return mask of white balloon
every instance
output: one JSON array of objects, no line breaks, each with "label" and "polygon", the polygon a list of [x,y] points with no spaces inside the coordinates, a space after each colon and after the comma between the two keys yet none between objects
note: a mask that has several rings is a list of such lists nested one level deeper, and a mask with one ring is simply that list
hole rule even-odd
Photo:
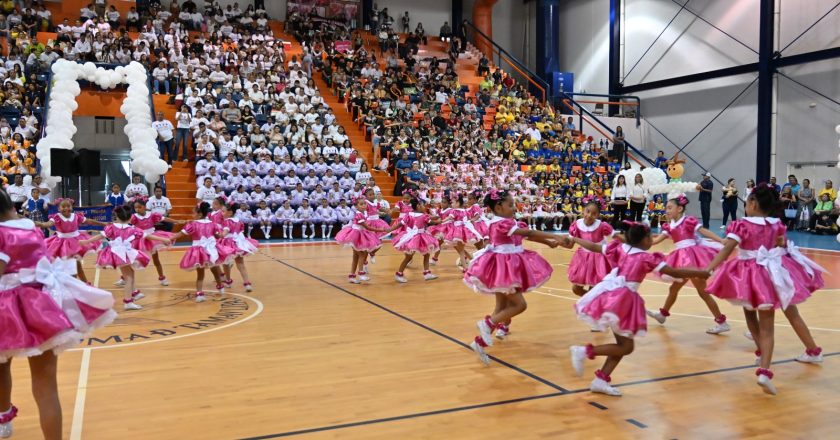
[{"label": "white balloon", "polygon": [[839,134],[840,134],[840,124],[838,124],[835,128],[836,133]]}]

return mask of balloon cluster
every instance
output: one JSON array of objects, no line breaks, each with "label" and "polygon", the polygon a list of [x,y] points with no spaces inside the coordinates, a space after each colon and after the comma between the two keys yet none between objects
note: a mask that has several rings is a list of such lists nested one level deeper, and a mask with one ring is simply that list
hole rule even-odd
[{"label": "balloon cluster", "polygon": [[71,150],[75,147],[72,138],[77,131],[71,115],[78,107],[76,100],[81,91],[78,80],[83,79],[96,84],[104,89],[111,89],[122,83],[128,83],[127,96],[120,109],[125,116],[127,123],[124,131],[129,138],[133,171],[143,175],[149,183],[155,183],[168,169],[166,162],[161,160],[156,142],[157,132],[151,125],[152,121],[146,68],[138,62],[132,62],[127,66],[119,66],[112,70],[99,67],[92,63],[79,64],[59,58],[52,66],[53,83],[48,104],[46,127],[46,135],[36,145],[36,155],[41,164],[41,173],[46,183],[52,187],[61,179],[51,175],[50,149],[62,149]]}]

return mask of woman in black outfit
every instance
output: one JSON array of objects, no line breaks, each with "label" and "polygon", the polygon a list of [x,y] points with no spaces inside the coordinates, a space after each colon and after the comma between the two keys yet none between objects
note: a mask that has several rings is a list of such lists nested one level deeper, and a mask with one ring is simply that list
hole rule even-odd
[{"label": "woman in black outfit", "polygon": [[735,184],[735,178],[731,178],[727,181],[727,185],[722,188],[723,193],[722,206],[723,212],[722,229],[725,228],[728,218],[732,220],[737,220],[738,194],[738,190]]}]

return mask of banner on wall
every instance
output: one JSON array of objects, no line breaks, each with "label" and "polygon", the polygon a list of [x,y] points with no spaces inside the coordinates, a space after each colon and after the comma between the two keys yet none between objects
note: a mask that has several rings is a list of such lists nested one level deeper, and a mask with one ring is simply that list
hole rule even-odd
[{"label": "banner on wall", "polygon": [[334,46],[335,51],[338,52],[345,53],[349,52],[352,48],[352,44],[351,41],[345,40],[341,40],[339,41],[335,41]]},{"label": "banner on wall", "polygon": [[292,0],[288,2],[287,11],[288,16],[294,13],[302,15],[311,15],[341,22],[346,24],[350,24],[357,18],[360,4],[359,0]]},{"label": "banner on wall", "polygon": [[[112,216],[113,206],[109,204],[105,205],[84,207],[74,207],[74,213],[78,213],[84,215],[86,218],[106,223],[112,222]],[[102,230],[102,227],[86,225],[82,225],[79,229],[84,230]],[[58,207],[52,204],[48,211],[49,216],[58,213]]]}]

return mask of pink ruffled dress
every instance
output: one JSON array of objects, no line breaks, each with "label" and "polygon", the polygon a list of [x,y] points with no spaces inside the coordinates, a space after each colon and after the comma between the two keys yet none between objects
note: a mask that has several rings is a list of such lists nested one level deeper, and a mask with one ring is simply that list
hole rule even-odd
[{"label": "pink ruffled dress", "polygon": [[808,299],[813,292],[823,287],[824,283],[821,274],[824,270],[801,254],[791,242],[787,247],[776,247],[779,237],[785,237],[786,229],[778,218],[747,217],[731,222],[727,227],[727,238],[737,241],[739,245],[738,257],[727,261],[716,270],[707,286],[707,292],[749,310],[765,310],[783,308],[801,303]]},{"label": "pink ruffled dress", "polygon": [[219,241],[221,245],[235,250],[235,256],[240,257],[253,254],[258,250],[259,243],[255,240],[245,236],[244,232],[245,228],[245,224],[234,217],[225,219],[223,230],[227,231],[227,235]]},{"label": "pink ruffled dress", "polygon": [[436,213],[439,218],[441,219],[441,223],[428,227],[427,230],[429,233],[439,240],[443,240],[445,237],[448,230],[452,225],[453,221],[454,221],[450,215],[451,211],[451,208],[447,208]]},{"label": "pink ruffled dress", "polygon": [[[604,254],[590,251],[581,247],[574,253],[568,269],[568,278],[571,283],[584,286],[593,286],[600,282],[610,271],[612,267]],[[569,227],[569,236],[580,238],[597,243],[606,243],[606,239],[611,237],[614,233],[613,228],[607,223],[597,219],[592,225],[587,226],[583,219],[578,219]]]},{"label": "pink ruffled dress", "polygon": [[541,256],[536,252],[524,249],[522,245],[523,236],[513,234],[518,228],[528,228],[524,223],[517,223],[514,219],[497,217],[490,221],[490,244],[474,254],[464,275],[463,282],[478,293],[492,294],[499,293],[511,294],[528,292],[538,288],[550,279],[553,272],[552,266]]},{"label": "pink ruffled dress", "polygon": [[479,204],[473,204],[467,211],[467,218],[473,218],[478,216],[478,219],[472,222],[473,230],[479,235],[481,240],[485,240],[489,238],[489,228],[488,219],[484,215],[484,210]]},{"label": "pink ruffled dress", "polygon": [[154,225],[160,222],[164,218],[161,214],[148,212],[143,216],[134,213],[130,220],[131,224],[144,232],[144,237],[132,243],[136,249],[152,254],[157,253],[160,249],[164,249],[171,246],[159,241],[153,241],[147,237],[152,236],[170,240],[176,235],[169,232],[155,230]]},{"label": "pink ruffled dress", "polygon": [[356,251],[367,252],[371,252],[381,247],[381,241],[376,233],[365,228],[361,225],[367,224],[367,213],[357,212],[354,217],[351,223],[343,227],[337,234],[335,238],[337,242]]},{"label": "pink ruffled dress", "polygon": [[116,269],[120,267],[129,265],[136,270],[142,269],[148,266],[150,259],[149,254],[136,248],[136,242],[140,240],[144,237],[144,231],[129,224],[112,223],[105,227],[104,234],[108,241],[107,246],[99,252],[96,264],[98,268]]},{"label": "pink ruffled dress", "polygon": [[212,222],[221,226],[223,226],[225,222],[225,219],[222,210],[217,210],[219,211],[212,211],[208,216],[208,217]]},{"label": "pink ruffled dress", "polygon": [[[379,204],[376,202],[366,201],[367,205],[367,222],[368,226],[379,229],[390,229],[390,225],[379,217]],[[388,232],[383,232],[379,233],[375,233],[378,237],[382,237],[388,234]]]},{"label": "pink ruffled dress", "polygon": [[579,319],[584,321],[594,328],[606,329],[610,328],[614,334],[630,338],[645,335],[647,328],[647,317],[643,298],[637,293],[638,287],[648,273],[657,272],[667,265],[663,253],[652,253],[624,244],[617,239],[603,246],[603,253],[613,268],[607,276],[576,302],[575,309]]},{"label": "pink ruffled dress", "polygon": [[[398,223],[407,215],[414,211],[413,210],[410,203],[405,203],[402,201],[398,201],[396,206],[399,210],[399,214],[396,220]],[[400,227],[392,232],[392,237],[400,234],[403,232],[404,228],[400,222]]]},{"label": "pink ruffled dress", "polygon": [[[666,263],[672,267],[684,267],[705,268],[715,257],[717,253],[723,246],[718,243],[710,240],[697,237],[697,232],[702,226],[695,216],[684,216],[678,220],[662,224],[662,233],[669,236],[675,242],[675,248],[666,257]],[[661,278],[667,281],[676,281],[671,277],[662,274]]]},{"label": "pink ruffled dress", "polygon": [[56,260],[50,261],[42,232],[28,218],[0,222],[0,259],[7,264],[0,280],[0,363],[4,363],[13,357],[25,357],[36,356],[51,350],[57,354],[76,345],[89,333],[112,322],[117,315],[112,309],[115,300],[110,293],[90,286],[73,277],[77,266],[74,261]]},{"label": "pink ruffled dress", "polygon": [[84,223],[86,219],[82,214],[72,212],[69,218],[65,218],[59,212],[49,218],[55,223],[56,234],[46,239],[47,251],[50,257],[64,259],[83,259],[86,255],[97,252],[98,244],[81,245],[80,241],[92,238],[88,234],[79,230],[80,226]]},{"label": "pink ruffled dress", "polygon": [[222,232],[222,226],[212,221],[208,218],[189,222],[184,227],[182,232],[192,238],[192,244],[189,249],[185,252],[180,262],[180,268],[189,271],[199,268],[209,268],[229,263],[235,254],[235,250],[227,246],[221,244],[215,237],[215,235]]},{"label": "pink ruffled dress", "polygon": [[451,211],[450,216],[453,221],[444,238],[447,244],[452,245],[457,243],[472,244],[482,239],[480,234],[475,229],[470,221],[468,220],[466,210],[453,208]]},{"label": "pink ruffled dress", "polygon": [[393,237],[394,248],[398,251],[408,254],[418,253],[424,255],[436,252],[439,248],[438,240],[427,231],[426,227],[430,219],[430,215],[419,213],[412,213],[404,217],[401,221],[404,227],[404,231],[400,234]]}]

